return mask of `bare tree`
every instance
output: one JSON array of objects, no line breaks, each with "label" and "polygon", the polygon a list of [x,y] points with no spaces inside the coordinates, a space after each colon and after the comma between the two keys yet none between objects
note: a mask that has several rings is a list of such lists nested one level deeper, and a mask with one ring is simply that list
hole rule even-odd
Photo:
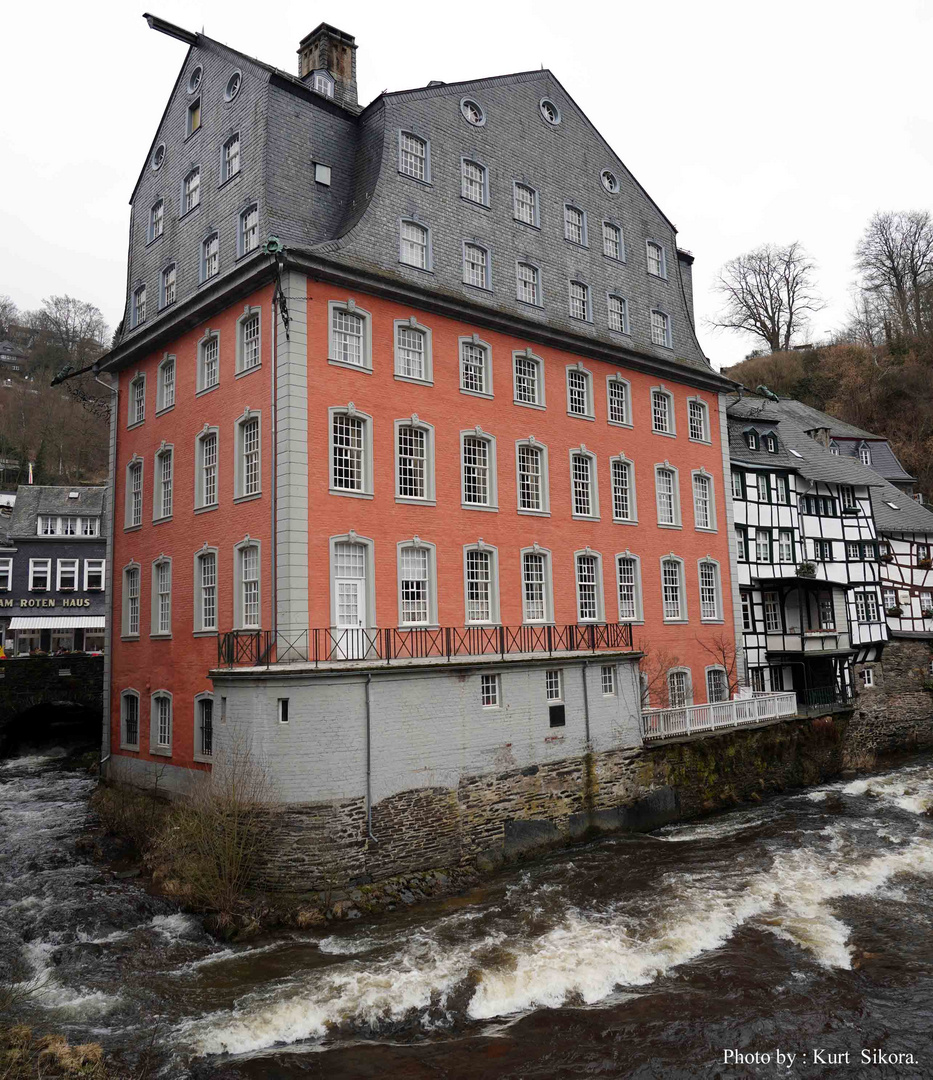
[{"label": "bare tree", "polygon": [[734,696],[741,682],[738,666],[738,655],[734,639],[723,633],[708,642],[701,639],[697,639],[703,649],[712,659],[715,665],[722,668],[726,675],[729,699]]},{"label": "bare tree", "polygon": [[815,279],[816,265],[798,242],[794,241],[786,246],[766,244],[733,259],[722,267],[715,289],[723,297],[724,307],[719,316],[708,321],[712,327],[743,332],[763,340],[772,352],[789,349],[795,338],[805,331],[810,315],[824,306],[816,288]]},{"label": "bare tree", "polygon": [[8,295],[0,295],[0,338],[8,338],[11,332],[11,328],[16,324],[19,318],[19,313],[16,305]]},{"label": "bare tree", "polygon": [[880,309],[887,338],[901,336],[923,339],[933,334],[933,221],[927,211],[876,213],[872,218],[856,250],[856,266],[860,275],[860,286]]},{"label": "bare tree", "polygon": [[670,670],[681,666],[678,655],[662,646],[653,647],[649,640],[639,641],[639,647],[643,654],[639,662],[639,667],[641,675],[642,707],[667,707],[670,700],[670,690],[668,676]]}]

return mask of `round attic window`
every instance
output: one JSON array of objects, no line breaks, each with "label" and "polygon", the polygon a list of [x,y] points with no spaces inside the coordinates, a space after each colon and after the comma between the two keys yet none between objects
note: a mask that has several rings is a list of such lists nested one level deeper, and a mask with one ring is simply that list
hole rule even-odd
[{"label": "round attic window", "polygon": [[601,181],[604,188],[611,193],[617,193],[619,190],[619,183],[618,179],[614,173],[608,169],[601,172]]},{"label": "round attic window", "polygon": [[553,126],[557,126],[561,121],[560,111],[555,103],[549,99],[543,97],[539,104],[541,114],[547,123]]},{"label": "round attic window", "polygon": [[164,162],[166,150],[164,143],[156,147],[156,148],[152,155],[151,164],[153,171],[159,170]]},{"label": "round attic window", "polygon": [[202,82],[203,70],[200,65],[193,69],[190,75],[188,83],[188,93],[191,94],[195,93],[199,88]]},{"label": "round attic window", "polygon": [[240,71],[234,71],[231,75],[228,81],[225,92],[225,100],[228,102],[233,101],[238,95],[241,85],[242,77]]},{"label": "round attic window", "polygon": [[468,98],[461,99],[460,108],[462,114],[469,124],[476,126],[483,126],[485,123],[485,115],[481,106],[473,100]]}]

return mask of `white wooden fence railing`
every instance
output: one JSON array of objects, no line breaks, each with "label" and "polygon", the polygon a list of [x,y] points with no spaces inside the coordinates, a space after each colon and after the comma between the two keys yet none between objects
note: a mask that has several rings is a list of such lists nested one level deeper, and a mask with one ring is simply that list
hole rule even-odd
[{"label": "white wooden fence railing", "polygon": [[665,709],[650,710],[642,714],[643,731],[646,742],[678,737],[753,724],[797,715],[797,693],[791,692],[759,694],[751,698],[734,699],[726,702]]}]

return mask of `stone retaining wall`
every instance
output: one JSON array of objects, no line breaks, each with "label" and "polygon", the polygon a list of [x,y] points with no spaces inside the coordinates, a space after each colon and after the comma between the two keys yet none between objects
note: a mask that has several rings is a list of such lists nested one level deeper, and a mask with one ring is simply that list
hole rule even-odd
[{"label": "stone retaining wall", "polygon": [[[933,655],[933,640],[893,639],[885,647],[882,663],[855,665],[854,681],[857,692],[854,717],[846,740],[852,752],[884,753],[933,747],[933,675],[930,668]],[[873,687],[863,688],[860,673],[867,668],[873,670]]]}]

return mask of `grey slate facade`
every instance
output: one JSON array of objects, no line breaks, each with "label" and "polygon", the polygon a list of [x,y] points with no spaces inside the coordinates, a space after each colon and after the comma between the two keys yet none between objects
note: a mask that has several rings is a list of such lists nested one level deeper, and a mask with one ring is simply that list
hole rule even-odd
[{"label": "grey slate facade", "polygon": [[[109,362],[131,361],[134,344],[158,346],[153,326],[235,280],[268,270],[270,261],[259,249],[243,257],[238,250],[238,217],[249,205],[257,205],[259,245],[272,235],[310,266],[391,283],[441,301],[516,320],[618,353],[618,362],[646,360],[652,368],[701,372],[705,383],[724,385],[702,353],[693,328],[691,255],[678,251],[676,231],[556,79],[544,70],[382,94],[360,113],[351,95],[337,93],[344,104],[310,89],[307,82],[258,62],[213,40],[153,20],[157,27],[191,44],[133,196],[126,313],[121,340]],[[430,228],[431,258],[427,272],[399,262],[399,226],[405,218]],[[429,143],[430,174],[423,183],[399,171],[400,132],[411,132]],[[463,283],[463,243],[476,242],[488,250],[491,268],[488,290]],[[466,157],[487,169],[486,205],[461,197],[461,162]],[[516,261],[540,268],[541,306],[516,299]],[[536,190],[539,214],[536,226],[515,220],[513,183],[523,182]],[[588,242],[582,246],[564,239],[564,205],[570,203],[586,212]],[[215,230],[219,235],[219,275],[212,281],[200,281],[201,243]],[[240,173],[224,183],[220,172],[224,143],[235,130],[240,134]],[[200,206],[182,214],[183,179],[195,165],[201,168]],[[587,320],[570,318],[569,280],[588,285],[590,314]],[[176,263],[176,300],[170,309],[158,311],[161,270]],[[629,333],[609,330],[608,293],[627,300]],[[671,348],[652,343],[649,316],[654,308],[670,317]],[[604,255],[603,221],[622,227],[624,259]],[[645,243],[650,240],[663,245],[667,275],[649,274]],[[133,326],[133,293],[143,283],[147,290],[146,321]],[[463,97],[477,101],[485,114],[482,125],[471,125],[460,111]],[[162,237],[149,239],[150,210],[159,198],[164,205]],[[201,100],[201,129],[186,136],[187,111],[196,96]],[[549,125],[540,111],[545,98],[558,108],[561,122]],[[225,89],[234,71],[242,76],[235,100],[225,101]],[[609,192],[600,180],[603,169],[615,174],[619,190]],[[330,168],[330,184],[315,181],[315,164]],[[162,166],[153,169],[153,153],[165,146]],[[197,91],[191,89],[192,73],[202,69]]]},{"label": "grey slate facade", "polygon": [[[20,486],[5,536],[0,536],[0,639],[8,655],[37,648],[47,651],[60,647],[103,649],[104,626],[109,606],[106,594],[106,538],[110,496],[104,487],[72,487]],[[48,562],[47,586],[31,579],[31,565],[44,564]],[[56,519],[55,533],[41,535],[41,519]],[[80,535],[85,518],[95,522],[93,535]],[[67,518],[77,521],[75,536],[64,533],[70,527],[58,524]]]}]

